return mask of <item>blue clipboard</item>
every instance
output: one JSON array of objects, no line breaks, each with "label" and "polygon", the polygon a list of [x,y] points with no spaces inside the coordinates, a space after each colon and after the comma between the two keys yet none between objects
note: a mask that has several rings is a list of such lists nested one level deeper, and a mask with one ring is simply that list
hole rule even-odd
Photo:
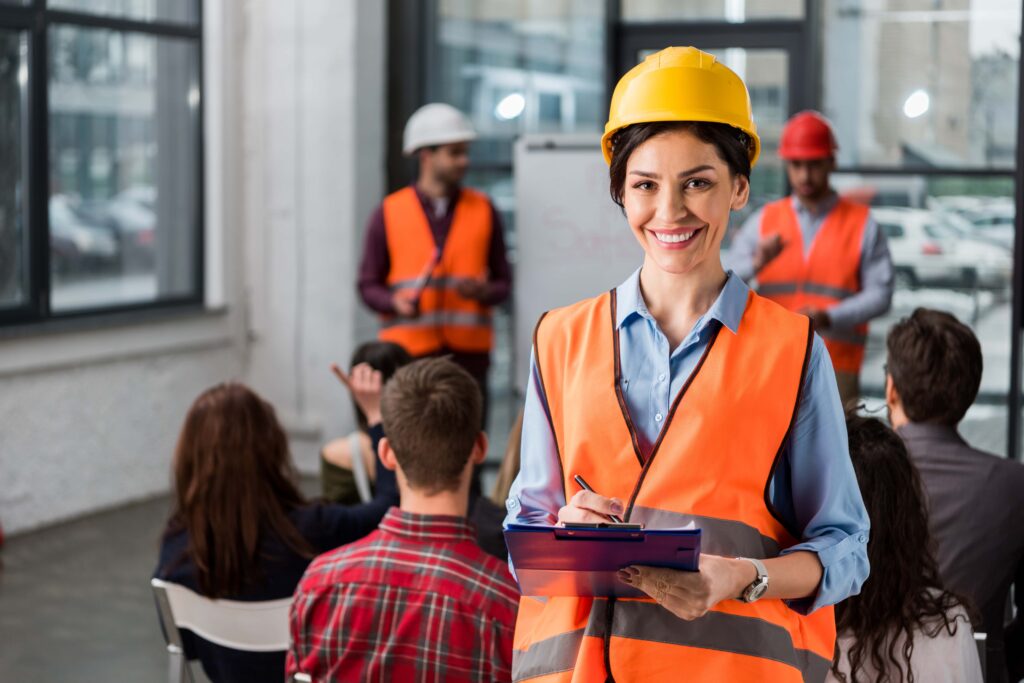
[{"label": "blue clipboard", "polygon": [[616,574],[619,569],[632,565],[658,566],[696,572],[699,565],[701,533],[700,529],[651,529],[620,527],[614,524],[591,526],[557,527],[510,524],[504,532],[506,542],[522,594],[535,596],[620,597],[643,597],[642,592],[618,580]]}]

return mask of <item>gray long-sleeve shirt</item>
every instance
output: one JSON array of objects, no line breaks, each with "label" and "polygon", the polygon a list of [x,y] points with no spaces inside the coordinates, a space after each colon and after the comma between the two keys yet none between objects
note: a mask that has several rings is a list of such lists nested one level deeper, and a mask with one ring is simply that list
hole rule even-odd
[{"label": "gray long-sleeve shirt", "polygon": [[[859,269],[861,288],[858,293],[843,300],[828,310],[832,327],[838,329],[849,329],[882,315],[889,310],[893,291],[893,269],[887,241],[874,219],[869,216],[864,231]],[[749,283],[756,276],[753,265],[753,258],[761,236],[760,231],[763,209],[758,209],[745,222],[736,236],[726,258],[726,266]],[[801,232],[805,259],[809,254],[815,239],[828,215],[838,201],[838,195],[834,193],[822,207],[820,213],[813,213],[794,196],[790,198],[798,219]]]}]

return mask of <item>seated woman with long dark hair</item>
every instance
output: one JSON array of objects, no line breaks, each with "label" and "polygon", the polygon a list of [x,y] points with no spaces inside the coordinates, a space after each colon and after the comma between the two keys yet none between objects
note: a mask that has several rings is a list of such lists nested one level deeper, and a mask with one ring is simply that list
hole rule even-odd
[{"label": "seated woman with long dark hair", "polygon": [[928,529],[925,501],[919,477],[899,436],[878,420],[851,415],[847,417],[850,454],[873,531],[867,547],[872,572],[859,593],[836,605],[837,646],[829,681],[905,683],[982,683],[982,673],[970,621],[962,599],[945,589],[940,579]]},{"label": "seated woman with long dark hair", "polygon": [[[206,597],[258,602],[290,597],[313,556],[357,540],[374,530],[390,506],[399,504],[394,474],[382,467],[377,470],[376,494],[371,502],[354,506],[308,503],[297,487],[296,476],[285,435],[272,406],[243,384],[225,383],[203,392],[190,408],[179,437],[173,463],[175,508],[163,537],[156,577],[186,586]],[[187,657],[197,657],[211,681],[284,681],[285,653],[245,653],[216,645],[183,631]],[[341,375],[368,418],[375,449],[383,434],[380,423],[381,374],[366,365],[355,367],[351,378]]]}]

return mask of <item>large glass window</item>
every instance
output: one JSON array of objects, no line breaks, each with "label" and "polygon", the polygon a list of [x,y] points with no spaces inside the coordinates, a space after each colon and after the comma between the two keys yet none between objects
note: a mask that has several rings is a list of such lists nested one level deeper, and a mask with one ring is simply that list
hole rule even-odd
[{"label": "large glass window", "polygon": [[50,132],[51,192],[49,202],[51,245],[51,307],[54,312],[188,296],[196,291],[195,263],[198,212],[196,174],[198,167],[198,58],[196,45],[183,40],[65,26],[51,29]]},{"label": "large glass window", "polygon": [[0,18],[0,323],[40,322],[50,318],[169,304],[193,305],[202,301],[200,28],[198,0],[51,0],[5,11]]},{"label": "large glass window", "polygon": [[856,174],[838,174],[832,179],[840,193],[854,200],[872,204],[872,216],[887,239],[894,268],[895,288],[891,311],[871,323],[866,356],[861,377],[863,393],[879,408],[884,394],[885,337],[892,324],[921,307],[948,311],[973,329],[981,343],[985,368],[978,400],[960,427],[966,439],[980,448],[999,453],[1006,453],[1006,403],[1010,381],[1011,313],[1014,221],[1013,178],[1004,177],[981,178],[966,176],[929,175],[871,176]]},{"label": "large glass window", "polygon": [[1016,137],[1021,14],[1021,3],[1013,0],[899,0],[830,0],[824,3],[824,63],[823,86],[824,110],[836,124],[840,145],[840,166],[890,166],[946,168],[994,168],[1013,170]]},{"label": "large glass window", "polygon": [[26,182],[24,146],[27,139],[26,125],[27,41],[25,34],[17,31],[0,29],[0,310],[24,304],[28,293],[28,270],[26,262],[28,254],[26,223]]},{"label": "large glass window", "polygon": [[[1021,184],[1016,161],[1020,95],[1018,91],[1022,8],[1020,0],[627,0],[617,2],[437,0],[437,15],[429,17],[437,37],[426,42],[427,101],[447,101],[469,112],[483,136],[473,149],[473,172],[469,182],[490,192],[509,222],[509,242],[515,248],[514,207],[510,162],[513,138],[528,131],[600,132],[607,110],[605,62],[612,55],[623,72],[648,50],[689,43],[713,53],[745,78],[765,150],[752,179],[750,210],[787,192],[783,165],[777,158],[777,146],[784,120],[804,107],[822,110],[833,122],[840,146],[834,183],[838,192],[870,205],[892,251],[896,284],[892,311],[873,322],[861,383],[870,407],[882,405],[885,336],[892,323],[921,305],[948,310],[975,329],[985,354],[985,374],[979,399],[968,415],[963,430],[972,443],[1005,454],[1011,348],[1015,341],[1011,323],[1015,198]],[[608,33],[604,8],[621,20]]]},{"label": "large glass window", "polygon": [[437,43],[437,73],[429,77],[431,99],[448,102],[468,113],[481,136],[472,153],[475,165],[500,165],[511,169],[511,143],[517,135],[529,132],[600,132],[606,116],[603,26],[603,5],[586,0],[487,2],[475,0],[442,0],[439,4]]}]

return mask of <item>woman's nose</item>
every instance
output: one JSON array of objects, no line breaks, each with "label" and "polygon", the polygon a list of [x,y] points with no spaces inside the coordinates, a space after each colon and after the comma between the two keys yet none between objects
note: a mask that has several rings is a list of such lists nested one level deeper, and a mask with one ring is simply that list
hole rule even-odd
[{"label": "woman's nose", "polygon": [[662,222],[670,224],[688,216],[688,211],[685,200],[681,193],[667,190],[662,192],[658,203],[656,217]]}]

